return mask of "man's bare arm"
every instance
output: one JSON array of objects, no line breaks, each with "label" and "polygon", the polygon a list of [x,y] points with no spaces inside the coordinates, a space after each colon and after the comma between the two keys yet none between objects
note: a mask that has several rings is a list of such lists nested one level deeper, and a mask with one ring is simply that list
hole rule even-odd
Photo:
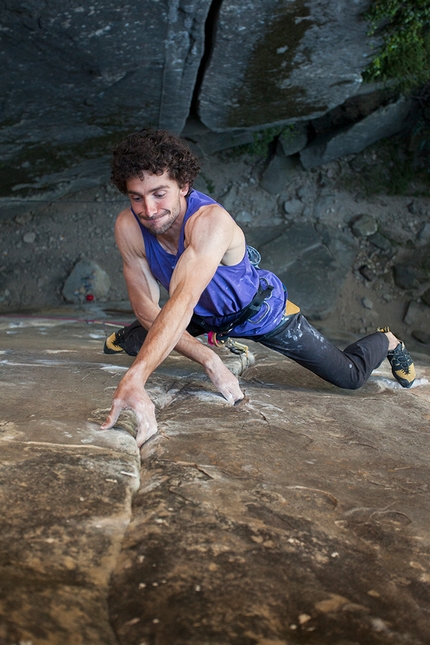
[{"label": "man's bare arm", "polygon": [[[149,330],[161,310],[159,303],[160,294],[158,285],[151,272],[143,250],[143,243],[139,229],[131,229],[130,235],[130,224],[136,224],[129,219],[122,223],[120,217],[116,229],[116,235],[117,243],[123,259],[123,269],[130,302],[137,318],[145,329]],[[238,386],[236,377],[230,375],[235,382],[228,382],[225,387],[223,383],[229,375],[224,372],[222,380],[218,373],[225,367],[217,354],[188,333],[184,331],[174,349],[182,355],[202,365],[211,380],[227,400],[233,404]],[[128,218],[128,213],[126,212],[120,215]]]},{"label": "man's bare arm", "polygon": [[[133,408],[138,420],[138,442],[142,443],[156,431],[155,415],[152,404],[146,395],[142,396],[143,386],[149,375],[174,347],[180,353],[203,366],[208,376],[224,397],[231,403],[243,397],[237,379],[225,366],[217,354],[184,331],[189,322],[194,306],[206,285],[202,279],[196,287],[195,276],[202,273],[200,265],[203,257],[207,267],[207,253],[210,249],[202,250],[200,258],[193,253],[192,243],[199,245],[199,236],[209,234],[207,225],[191,233],[190,252],[184,253],[188,260],[177,274],[176,280],[172,280],[172,294],[173,306],[170,300],[161,311],[158,302],[159,293],[158,286],[151,273],[141,246],[136,241],[142,238],[139,230],[130,236],[130,219],[127,227],[121,227],[121,216],[116,231],[118,245],[124,260],[124,273],[132,306],[142,325],[150,331],[144,346],[160,348],[160,340],[164,350],[151,357],[152,362],[147,360],[148,349],[141,351],[115,394],[113,408],[102,428],[113,427],[122,409]],[[219,257],[222,251],[222,234],[218,240],[220,244],[205,279],[209,282],[219,263]],[[183,294],[190,290],[189,295],[184,299]],[[156,330],[152,331],[154,320],[156,324]],[[178,311],[182,312],[182,317],[178,319]],[[190,287],[190,275],[193,283]],[[127,218],[127,213],[120,214]]]},{"label": "man's bare arm", "polygon": [[[236,377],[226,367],[218,355],[210,348],[192,336],[185,330],[174,349],[182,355],[201,365],[205,370],[208,377],[228,402],[232,404],[243,396]],[[145,294],[145,284],[137,285],[136,275],[145,270],[140,264],[135,266],[124,265],[124,274],[128,288],[129,298],[134,312],[144,328],[149,330],[162,308]],[[159,286],[155,284],[151,292],[155,293]]]},{"label": "man's bare arm", "polygon": [[144,383],[154,370],[176,346],[190,321],[195,307],[203,291],[209,283],[220,263],[232,244],[232,239],[236,234],[236,225],[222,208],[216,206],[205,208],[189,221],[187,231],[188,246],[178,261],[170,282],[170,298],[159,313],[150,328],[145,342],[135,361],[133,368],[139,371]]}]

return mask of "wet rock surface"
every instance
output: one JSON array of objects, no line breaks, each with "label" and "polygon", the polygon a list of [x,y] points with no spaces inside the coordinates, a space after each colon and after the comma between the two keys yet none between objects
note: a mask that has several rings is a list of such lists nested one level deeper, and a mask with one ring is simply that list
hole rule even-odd
[{"label": "wet rock surface", "polygon": [[430,634],[430,622],[427,611],[430,578],[426,554],[429,535],[425,519],[430,510],[427,498],[429,463],[426,455],[420,455],[428,439],[429,388],[406,393],[389,388],[385,366],[361,392],[342,392],[282,359],[256,347],[256,363],[244,376],[246,399],[239,407],[224,411],[201,397],[173,402],[159,413],[161,436],[142,449],[144,472],[140,489],[134,500],[134,514],[123,543],[123,553],[112,579],[109,602],[113,624],[121,643],[278,643],[353,644],[426,643]]},{"label": "wet rock surface", "polygon": [[[354,392],[338,390],[268,349],[249,343],[255,362],[240,377],[246,399],[232,408],[216,393],[200,368],[173,353],[152,376],[147,386],[157,406],[159,433],[142,447],[140,474],[131,418],[125,414],[115,430],[102,433],[96,429],[110,405],[111,393],[132,359],[124,355],[110,357],[102,353],[103,338],[111,331],[105,310],[69,310],[45,318],[1,317],[1,458],[2,492],[0,642],[43,644],[78,643],[264,645],[271,644],[359,645],[426,644],[430,637],[430,570],[428,561],[430,508],[428,500],[430,392],[428,383],[406,391],[393,381],[387,361],[375,372],[366,387]],[[414,354],[419,378],[430,379],[429,356]],[[246,365],[225,350],[219,350],[232,369],[239,373]],[[345,336],[337,342],[346,345],[353,338]]]},{"label": "wet rock surface", "polygon": [[1,386],[0,441],[1,512],[0,547],[0,644],[7,645],[18,643],[92,644],[115,645],[116,639],[109,622],[106,596],[108,583],[131,512],[131,499],[139,484],[139,454],[133,438],[124,432],[97,432],[99,403],[112,377],[104,368],[103,357],[92,351],[101,343],[91,338],[90,328],[78,330],[72,321],[59,324],[52,320],[2,319],[0,323],[2,338],[0,356]]}]

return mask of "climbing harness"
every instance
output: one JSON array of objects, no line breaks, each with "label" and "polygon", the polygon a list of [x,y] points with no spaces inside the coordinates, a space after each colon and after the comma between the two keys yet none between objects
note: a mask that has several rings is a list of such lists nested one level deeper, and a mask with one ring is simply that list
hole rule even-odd
[{"label": "climbing harness", "polygon": [[[258,290],[249,304],[232,317],[233,316],[227,316],[224,324],[216,326],[216,332],[220,337],[228,334],[234,327],[238,327],[258,312],[265,299],[269,297],[274,287],[266,282],[266,287],[264,288],[260,282]],[[200,326],[207,333],[214,330],[212,324],[208,323],[205,318],[196,314],[193,314],[192,321]]]},{"label": "climbing harness", "polygon": [[[213,327],[202,317],[194,314],[191,320],[203,328],[206,332],[208,344],[215,347],[224,347],[228,349],[233,353],[237,355],[244,354],[247,360],[249,355],[249,350],[248,346],[233,339],[228,337],[228,333],[234,328],[242,324],[258,312],[264,302],[270,295],[274,287],[266,282],[265,288],[260,282],[258,290],[250,303],[239,312],[233,319],[229,316],[225,324],[217,327],[216,331],[210,328]],[[261,259],[261,255],[254,247],[247,245],[246,249],[249,261],[258,270]]]}]

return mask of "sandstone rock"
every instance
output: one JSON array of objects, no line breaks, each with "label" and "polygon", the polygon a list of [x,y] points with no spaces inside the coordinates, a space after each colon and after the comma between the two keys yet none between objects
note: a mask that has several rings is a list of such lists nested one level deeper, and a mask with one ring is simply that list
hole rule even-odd
[{"label": "sandstone rock", "polygon": [[303,211],[304,205],[302,201],[298,199],[291,199],[284,201],[283,206],[285,213],[292,216],[296,216],[300,215]]},{"label": "sandstone rock", "polygon": [[370,300],[370,299],[366,297],[362,299],[362,303],[363,307],[369,310],[372,310],[374,306],[372,300]]},{"label": "sandstone rock", "polygon": [[[386,360],[367,386],[355,392],[342,391],[323,382],[293,362],[258,345],[258,360],[245,376],[247,400],[235,408],[225,408],[213,398],[195,396],[195,387],[184,388],[160,415],[164,435],[141,453],[143,461],[141,489],[134,501],[134,510],[111,581],[109,600],[112,625],[121,645],[152,643],[159,645],[221,645],[247,643],[278,645],[306,642],[322,645],[360,645],[401,643],[405,632],[413,644],[426,643],[428,631],[428,601],[423,593],[428,575],[427,543],[429,534],[428,483],[430,474],[426,425],[429,403],[424,387],[412,393],[389,392],[386,382],[395,384]],[[399,561],[406,585],[389,584],[393,576],[399,576]],[[405,449],[405,427],[410,439]],[[394,540],[397,558],[392,557]]]},{"label": "sandstone rock", "polygon": [[389,253],[393,251],[393,247],[390,241],[383,235],[379,231],[373,235],[369,235],[368,239],[371,243],[385,253]]},{"label": "sandstone rock", "polygon": [[219,199],[220,202],[226,210],[230,213],[234,213],[234,208],[235,202],[239,195],[239,189],[237,185],[233,185],[228,188],[226,192],[221,195]]},{"label": "sandstone rock", "polygon": [[[85,323],[28,319],[24,322],[12,319],[2,326],[9,357],[13,356],[14,386],[1,395],[0,469],[2,476],[0,531],[0,573],[2,592],[0,599],[0,642],[5,643],[28,643],[114,645],[118,642],[110,625],[106,600],[110,577],[131,513],[131,499],[139,484],[140,456],[134,439],[125,431],[118,428],[102,432],[90,418],[100,423],[110,398],[109,393],[101,402],[107,381],[114,387],[118,376],[103,369],[102,354],[94,350],[94,330]],[[27,390],[33,390],[33,397],[21,396]],[[15,335],[4,333],[9,328],[17,329]],[[9,370],[11,366],[2,364],[1,370]]]},{"label": "sandstone rock", "polygon": [[[9,181],[15,184],[32,184],[42,174],[54,173],[76,165],[86,159],[105,155],[122,134],[143,126],[154,125],[180,133],[188,116],[198,70],[203,52],[205,23],[211,0],[145,0],[136,6],[132,3],[119,5],[111,0],[94,0],[88,10],[78,4],[73,7],[55,0],[42,7],[36,0],[30,0],[15,9],[6,5],[2,12],[3,45],[0,54],[2,69],[2,111],[4,126],[0,140],[0,157],[2,161],[16,160],[16,171]],[[37,159],[39,163],[21,167],[31,150],[31,160]],[[63,156],[56,153],[61,148]]]},{"label": "sandstone rock", "polygon": [[[258,361],[242,376],[246,399],[232,407],[217,393],[201,367],[173,353],[148,380],[148,392],[156,403],[160,432],[139,450],[120,419],[115,429],[100,432],[96,426],[106,415],[115,386],[133,359],[124,355],[108,357],[102,354],[103,328],[80,321],[2,317],[0,469],[2,477],[0,527],[0,640],[8,645],[129,645],[134,644],[181,645],[310,642],[326,645],[353,643],[386,645],[428,642],[428,544],[430,536],[428,434],[425,430],[430,408],[426,388],[397,394],[387,389],[397,385],[385,360],[366,386],[355,392],[338,390],[288,359],[257,344]],[[429,363],[422,358],[416,368],[422,377],[430,374]],[[345,334],[345,345],[354,339]]]},{"label": "sandstone rock", "polygon": [[15,217],[15,221],[20,224],[22,225],[27,224],[31,221],[33,216],[32,213],[27,212],[23,212],[25,213],[19,214]]},{"label": "sandstone rock", "polygon": [[406,312],[404,317],[404,321],[407,325],[416,327],[414,329],[422,329],[427,331],[430,327],[430,311],[429,306],[423,303],[416,300],[411,300],[409,304]]},{"label": "sandstone rock", "polygon": [[335,199],[333,195],[322,195],[316,199],[314,204],[313,211],[313,216],[315,220],[326,219],[327,215],[331,213],[334,208],[335,204]]},{"label": "sandstone rock", "polygon": [[396,285],[403,289],[409,290],[419,287],[419,280],[417,274],[417,272],[414,268],[407,265],[395,265],[393,268],[393,274]]},{"label": "sandstone rock", "polygon": [[252,131],[241,130],[223,133],[211,132],[209,131],[202,135],[187,136],[195,141],[203,154],[212,154],[216,152],[248,144],[252,144],[254,140]]},{"label": "sandstone rock", "polygon": [[429,287],[421,296],[421,298],[424,303],[430,307],[430,289]]},{"label": "sandstone rock", "polygon": [[376,277],[375,273],[366,265],[363,265],[359,267],[359,271],[361,275],[365,278],[365,280],[370,282],[371,281],[375,279]]},{"label": "sandstone rock", "polygon": [[240,224],[246,225],[251,223],[253,218],[252,217],[252,216],[248,211],[242,210],[237,215],[235,219]]},{"label": "sandstone rock", "polygon": [[430,222],[425,222],[419,232],[418,237],[418,239],[421,244],[425,244],[430,242]]}]

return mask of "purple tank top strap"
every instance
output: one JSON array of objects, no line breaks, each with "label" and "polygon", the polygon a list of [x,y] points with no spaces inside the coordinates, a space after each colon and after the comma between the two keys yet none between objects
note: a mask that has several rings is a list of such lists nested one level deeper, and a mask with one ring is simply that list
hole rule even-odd
[{"label": "purple tank top strap", "polygon": [[185,241],[185,226],[189,218],[197,212],[202,206],[211,205],[219,205],[217,202],[208,196],[193,189],[187,198],[188,207],[185,214],[181,231],[181,235],[179,241],[177,257],[178,259],[181,256],[185,249],[184,245]]}]

